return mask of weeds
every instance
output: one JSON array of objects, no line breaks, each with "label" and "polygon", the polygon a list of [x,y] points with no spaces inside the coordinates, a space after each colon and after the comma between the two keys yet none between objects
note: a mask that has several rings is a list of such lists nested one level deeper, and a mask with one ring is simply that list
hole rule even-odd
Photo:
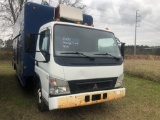
[{"label": "weeds", "polygon": [[[7,59],[11,59],[12,54],[8,53],[0,52],[0,110],[0,120],[15,120],[13,119],[20,120],[51,120],[49,119],[58,120],[82,120],[80,119],[89,120],[107,120],[105,119],[115,120],[119,119],[120,120],[160,120],[160,103],[159,105],[160,97],[160,84],[156,82],[160,82],[160,61],[154,59],[144,60],[137,59],[131,60],[125,60],[125,73],[129,73],[125,77],[123,85],[126,89],[126,95],[124,98],[100,104],[93,105],[81,107],[67,109],[55,110],[43,113],[39,112],[36,105],[35,98],[32,92],[24,90],[20,85],[19,81],[18,81],[10,61]],[[136,76],[141,77],[145,79],[134,77]],[[148,81],[152,79],[154,81]]]},{"label": "weeds", "polygon": [[6,51],[0,51],[0,60],[11,60],[12,58],[12,52]]},{"label": "weeds", "polygon": [[158,60],[125,60],[125,73],[131,74],[131,75],[146,79],[158,82],[160,82],[160,61]]}]

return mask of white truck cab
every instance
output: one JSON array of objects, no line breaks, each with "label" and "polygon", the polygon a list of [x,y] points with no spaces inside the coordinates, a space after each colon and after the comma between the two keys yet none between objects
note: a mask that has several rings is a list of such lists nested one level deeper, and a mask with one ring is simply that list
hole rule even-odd
[{"label": "white truck cab", "polygon": [[[51,22],[42,26],[39,31],[39,36],[37,42],[36,50],[41,52],[36,52],[35,59],[35,72],[40,83],[38,91],[39,99],[39,103],[42,108],[42,101],[49,106],[50,110],[62,108],[66,108],[86,105],[98,103],[122,97],[125,95],[125,88],[120,88],[123,80],[123,57],[122,57],[115,37],[113,33],[109,31],[94,28],[94,27],[87,26],[61,22]],[[40,61],[46,61],[44,62],[38,62]]]}]

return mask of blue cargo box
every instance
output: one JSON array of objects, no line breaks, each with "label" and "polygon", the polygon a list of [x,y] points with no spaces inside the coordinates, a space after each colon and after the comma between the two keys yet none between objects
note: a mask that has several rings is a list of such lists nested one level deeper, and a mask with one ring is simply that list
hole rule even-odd
[{"label": "blue cargo box", "polygon": [[[22,84],[25,85],[25,80],[29,78],[34,76],[34,66],[35,62],[34,58],[35,56],[35,52],[33,53],[29,53],[26,51],[25,44],[26,43],[25,39],[27,34],[37,34],[36,36],[36,40],[37,40],[38,34],[38,32],[41,26],[49,22],[54,21],[54,14],[55,8],[50,6],[43,5],[31,2],[27,2],[24,6],[24,7],[19,16],[16,23],[15,22],[14,31],[15,31],[13,35],[14,36],[13,40],[17,41],[13,43],[17,44],[18,45],[14,45],[13,49],[15,52],[15,57],[17,72],[18,76],[20,77],[21,81]],[[83,20],[82,24],[88,23],[86,24],[91,25],[93,24],[93,20],[92,16],[84,14],[83,15]],[[37,41],[34,41],[34,48],[36,51],[36,43]],[[70,21],[66,21],[64,22],[68,22]],[[71,23],[73,23],[72,21]],[[19,47],[20,46],[22,47]]]}]

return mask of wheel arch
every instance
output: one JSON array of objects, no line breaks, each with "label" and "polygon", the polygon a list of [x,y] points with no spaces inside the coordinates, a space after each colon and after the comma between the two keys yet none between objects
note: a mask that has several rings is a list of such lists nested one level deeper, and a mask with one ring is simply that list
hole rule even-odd
[{"label": "wheel arch", "polygon": [[46,100],[43,96],[42,87],[40,77],[39,75],[35,73],[35,93],[39,91],[37,91],[38,89],[38,85],[40,87],[41,91],[41,104],[38,104],[38,108],[41,112],[48,111],[49,110],[48,106],[48,102]]},{"label": "wheel arch", "polygon": [[41,84],[40,76],[36,73],[35,72],[34,81],[36,86],[39,82]]}]

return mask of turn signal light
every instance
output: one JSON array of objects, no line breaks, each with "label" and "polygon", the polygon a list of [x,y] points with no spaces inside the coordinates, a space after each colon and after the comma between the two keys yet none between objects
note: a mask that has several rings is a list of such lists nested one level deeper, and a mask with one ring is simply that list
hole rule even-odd
[{"label": "turn signal light", "polygon": [[77,24],[81,24],[79,20],[78,22],[75,23]]},{"label": "turn signal light", "polygon": [[86,26],[88,26],[88,24],[86,23],[83,24]]},{"label": "turn signal light", "polygon": [[105,30],[109,30],[109,28],[105,28]]}]

